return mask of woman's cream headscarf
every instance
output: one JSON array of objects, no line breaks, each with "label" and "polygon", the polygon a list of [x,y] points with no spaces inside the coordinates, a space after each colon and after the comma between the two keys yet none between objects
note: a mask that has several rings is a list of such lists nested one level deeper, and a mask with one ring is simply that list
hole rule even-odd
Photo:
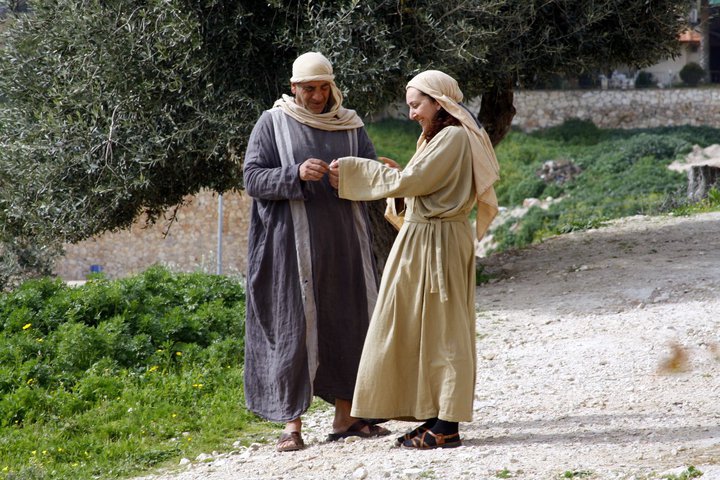
[{"label": "woman's cream headscarf", "polygon": [[309,126],[327,131],[348,130],[362,127],[364,124],[355,111],[342,107],[343,96],[334,81],[333,68],[328,59],[318,52],[308,52],[298,57],[293,64],[291,83],[299,83],[315,81],[330,81],[332,100],[332,106],[328,112],[317,114],[310,111],[296,103],[294,97],[284,94],[281,99],[277,100],[273,106],[282,108],[284,112],[298,121]]},{"label": "woman's cream headscarf", "polygon": [[[497,199],[492,185],[499,179],[499,166],[490,140],[484,129],[479,126],[475,119],[465,107],[460,104],[463,99],[463,94],[454,78],[440,71],[434,70],[428,70],[417,75],[407,84],[406,89],[412,87],[433,98],[451,115],[460,121],[469,138],[473,160],[473,175],[477,199],[477,211],[476,228],[477,238],[481,239],[498,211]],[[424,146],[425,138],[422,134],[418,141],[418,151]]]}]

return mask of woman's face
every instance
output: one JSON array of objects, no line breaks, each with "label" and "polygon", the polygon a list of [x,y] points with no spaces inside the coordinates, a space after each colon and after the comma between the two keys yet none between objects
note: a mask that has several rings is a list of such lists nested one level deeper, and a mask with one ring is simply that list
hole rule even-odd
[{"label": "woman's face", "polygon": [[431,122],[441,107],[433,98],[421,92],[415,88],[411,87],[406,90],[406,101],[409,108],[409,118],[418,122],[425,133]]}]

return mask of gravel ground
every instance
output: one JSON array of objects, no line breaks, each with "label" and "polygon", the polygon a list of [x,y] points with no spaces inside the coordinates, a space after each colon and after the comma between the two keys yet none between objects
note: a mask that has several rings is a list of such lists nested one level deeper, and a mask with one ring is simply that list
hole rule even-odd
[{"label": "gravel ground", "polygon": [[[177,468],[142,480],[319,479],[401,479],[405,478],[632,479],[688,478],[690,465],[703,473],[702,480],[720,479],[720,212],[689,217],[634,217],[617,221],[604,228],[560,236],[519,252],[492,256],[483,260],[487,270],[496,275],[495,281],[477,288],[478,364],[474,422],[460,426],[465,445],[455,449],[419,452],[393,448],[391,438],[330,443],[322,441],[332,425],[329,410],[305,418],[304,436],[309,448],[299,452],[278,454],[273,449],[274,438],[226,453],[213,452],[197,459],[183,460]],[[409,423],[389,422],[384,425],[399,434],[412,427]]]}]

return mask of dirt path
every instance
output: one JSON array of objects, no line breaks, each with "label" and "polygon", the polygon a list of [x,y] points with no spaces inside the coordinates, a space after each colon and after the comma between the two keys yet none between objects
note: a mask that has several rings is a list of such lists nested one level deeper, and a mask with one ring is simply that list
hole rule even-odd
[{"label": "dirt path", "polygon": [[[650,479],[682,474],[691,464],[704,473],[703,480],[720,478],[720,212],[687,218],[632,217],[597,230],[561,236],[518,253],[490,257],[482,262],[500,279],[478,288],[478,371],[474,422],[461,426],[466,446],[448,451],[414,452],[393,448],[388,438],[327,445],[322,441],[330,426],[329,412],[318,413],[307,420],[304,434],[310,448],[293,454],[276,455],[270,444],[241,448],[230,454],[216,454],[204,462],[195,459],[173,474],[151,477],[155,480],[303,479],[494,478],[549,479],[565,478],[622,479]],[[402,433],[409,424],[389,421],[391,430]]]}]

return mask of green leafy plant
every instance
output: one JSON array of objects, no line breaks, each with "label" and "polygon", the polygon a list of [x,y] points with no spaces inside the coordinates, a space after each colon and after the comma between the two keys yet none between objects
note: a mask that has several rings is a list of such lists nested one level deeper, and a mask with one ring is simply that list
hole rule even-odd
[{"label": "green leafy plant", "polygon": [[0,295],[0,439],[0,478],[83,479],[128,475],[176,457],[229,446],[242,430],[246,441],[269,424],[260,422],[244,408],[242,381],[244,292],[236,279],[199,273],[177,274],[156,266],[140,275],[112,282],[98,275],[81,287],[69,287],[56,280],[47,278],[25,282],[15,291]]},{"label": "green leafy plant", "polygon": [[635,79],[635,88],[649,88],[655,86],[655,80],[653,75],[649,72],[643,71],[639,71]]},{"label": "green leafy plant", "polygon": [[561,477],[564,478],[582,478],[587,477],[592,475],[592,472],[587,470],[568,470],[563,473]]},{"label": "green leafy plant", "polygon": [[689,86],[693,87],[698,85],[705,75],[705,70],[696,62],[689,62],[680,70],[679,75],[683,82]]},{"label": "green leafy plant", "polygon": [[687,198],[683,197],[681,200],[677,201],[677,205],[672,208],[672,214],[685,216],[700,213],[720,210],[720,190],[716,187],[712,187],[707,193],[706,197],[697,202],[690,202]]},{"label": "green leafy plant", "polygon": [[694,478],[698,478],[703,476],[703,472],[699,470],[692,465],[690,465],[687,469],[679,474],[672,474],[662,477],[667,480],[688,480]]}]

